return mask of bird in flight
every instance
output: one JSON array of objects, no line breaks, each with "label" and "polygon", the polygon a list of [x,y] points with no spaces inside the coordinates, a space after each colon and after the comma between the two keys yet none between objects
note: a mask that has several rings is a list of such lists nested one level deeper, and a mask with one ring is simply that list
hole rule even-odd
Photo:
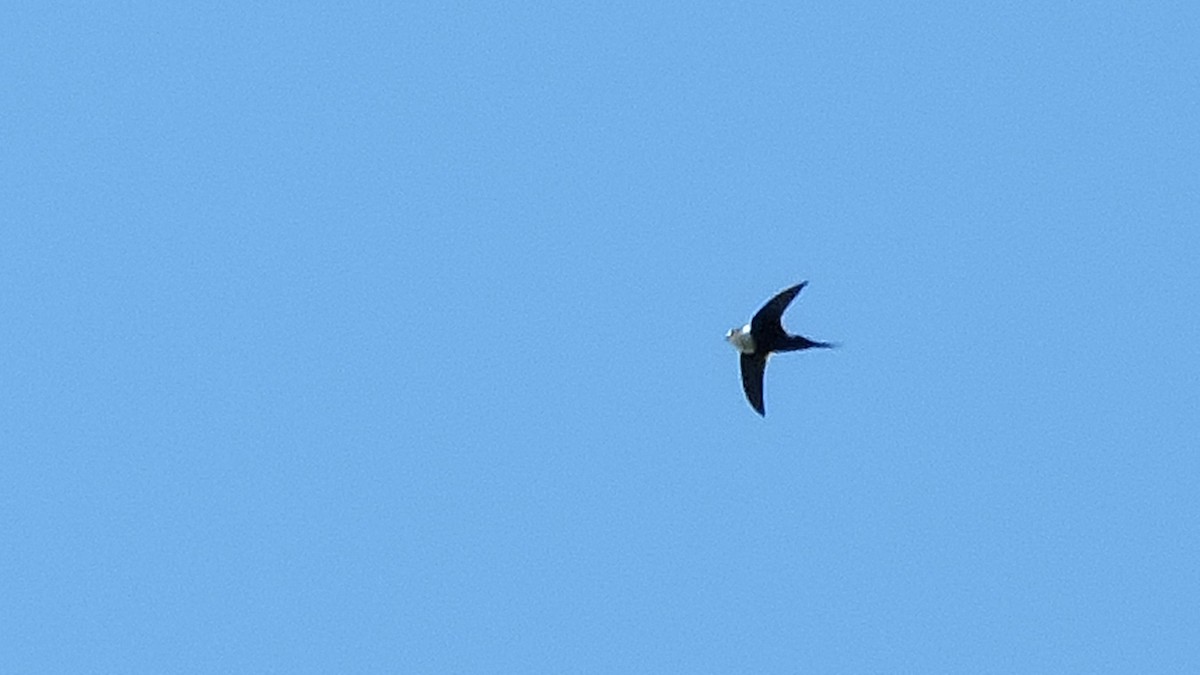
[{"label": "bird in flight", "polygon": [[744,327],[729,329],[725,338],[740,352],[740,365],[743,388],[750,405],[761,415],[765,417],[763,390],[764,373],[768,358],[774,352],[798,351],[813,348],[834,348],[832,343],[813,341],[803,336],[787,334],[782,325],[781,319],[783,312],[806,285],[806,280],[778,293],[759,310]]}]

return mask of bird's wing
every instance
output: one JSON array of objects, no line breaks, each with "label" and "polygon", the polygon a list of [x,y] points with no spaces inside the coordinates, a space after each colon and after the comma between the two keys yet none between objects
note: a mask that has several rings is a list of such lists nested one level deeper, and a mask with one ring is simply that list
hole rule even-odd
[{"label": "bird's wing", "polygon": [[754,315],[751,321],[751,328],[754,333],[760,333],[770,330],[775,327],[781,327],[781,316],[788,306],[806,285],[807,280],[780,292],[771,299]]},{"label": "bird's wing", "polygon": [[744,391],[751,406],[761,415],[765,417],[765,410],[763,394],[763,385],[765,369],[767,359],[765,355],[744,354],[740,355],[740,367]]}]

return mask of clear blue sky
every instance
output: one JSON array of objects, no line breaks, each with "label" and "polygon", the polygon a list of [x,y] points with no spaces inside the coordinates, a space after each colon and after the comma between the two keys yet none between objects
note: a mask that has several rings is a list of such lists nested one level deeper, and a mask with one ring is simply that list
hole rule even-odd
[{"label": "clear blue sky", "polygon": [[[1194,3],[922,3],[898,9],[881,3],[221,3],[212,7],[129,1],[86,5],[8,4],[0,11],[0,317],[0,672],[340,672],[816,672],[1200,672],[1200,11]],[[767,371],[765,420],[748,408],[725,330],[742,323],[777,289],[810,279],[784,323],[842,349],[779,356]]]}]

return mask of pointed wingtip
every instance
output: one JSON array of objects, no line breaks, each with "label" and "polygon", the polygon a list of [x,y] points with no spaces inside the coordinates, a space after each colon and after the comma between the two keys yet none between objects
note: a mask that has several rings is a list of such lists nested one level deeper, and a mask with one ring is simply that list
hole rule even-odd
[{"label": "pointed wingtip", "polygon": [[809,284],[808,280],[804,280],[800,282],[784,289],[779,294],[787,293],[791,293],[798,294]]}]

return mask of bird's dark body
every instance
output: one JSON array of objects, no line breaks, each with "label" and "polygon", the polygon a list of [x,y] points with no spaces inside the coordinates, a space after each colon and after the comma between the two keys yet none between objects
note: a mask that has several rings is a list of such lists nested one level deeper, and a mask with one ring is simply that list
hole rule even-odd
[{"label": "bird's dark body", "polygon": [[740,354],[740,367],[744,390],[750,404],[760,415],[765,416],[765,406],[763,396],[763,379],[768,356],[775,352],[798,351],[811,348],[832,348],[831,343],[813,341],[803,336],[787,334],[781,323],[782,314],[808,282],[802,282],[780,292],[764,305],[753,317],[750,324],[750,334],[754,344],[754,351]]}]

